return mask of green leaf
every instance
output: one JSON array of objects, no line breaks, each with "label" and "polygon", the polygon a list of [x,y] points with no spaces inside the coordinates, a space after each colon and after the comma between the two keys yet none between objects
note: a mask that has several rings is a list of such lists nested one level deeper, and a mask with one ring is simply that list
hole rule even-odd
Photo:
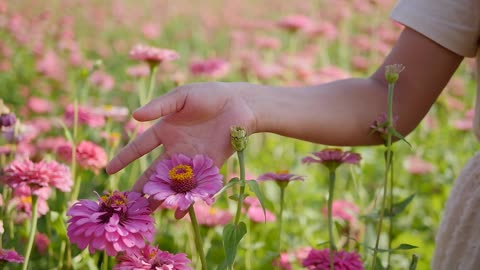
[{"label": "green leaf", "polygon": [[379,257],[378,256],[374,259],[376,260],[375,265],[375,270],[384,270],[387,268],[384,268]]},{"label": "green leaf", "polygon": [[265,198],[256,180],[250,180],[246,181],[249,187],[255,194],[259,200],[263,210],[264,214],[265,221],[266,223],[266,211],[264,201],[265,203]]},{"label": "green leaf", "polygon": [[407,141],[403,135],[402,135],[392,127],[389,127],[388,129],[389,133],[405,142],[406,143],[411,147],[413,146]]},{"label": "green leaf", "polygon": [[[417,248],[419,247],[408,244],[401,244],[397,247],[392,249],[377,249],[377,252],[381,253],[386,252],[393,252],[401,250],[408,250]],[[375,250],[375,249],[371,247],[367,247],[370,248],[368,249]]]},{"label": "green leaf", "polygon": [[240,181],[238,177],[234,177],[236,178],[233,178],[218,192],[214,195],[214,199],[215,198],[219,196],[223,193],[229,188],[235,185]]},{"label": "green leaf", "polygon": [[73,144],[74,142],[73,137],[70,131],[67,126],[62,122],[64,121],[59,121],[59,122],[63,129],[65,137],[66,137],[69,142]]},{"label": "green leaf", "polygon": [[414,198],[416,194],[414,193],[405,199],[397,203],[394,203],[392,207],[392,213],[389,213],[389,216],[395,216],[397,215],[406,209],[406,208],[411,202]]},{"label": "green leaf", "polygon": [[409,265],[409,270],[416,270],[418,261],[418,256],[414,254],[412,256],[412,260],[410,266]]},{"label": "green leaf", "polygon": [[229,224],[224,227],[223,234],[223,242],[225,255],[225,259],[223,263],[218,268],[222,270],[227,268],[233,265],[236,256],[238,245],[240,241],[247,232],[247,228],[245,222],[241,222],[236,226],[233,224]]}]

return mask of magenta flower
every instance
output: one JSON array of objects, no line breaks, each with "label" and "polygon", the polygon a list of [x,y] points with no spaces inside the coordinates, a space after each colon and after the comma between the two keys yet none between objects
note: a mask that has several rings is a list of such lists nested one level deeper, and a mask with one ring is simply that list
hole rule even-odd
[{"label": "magenta flower", "polygon": [[18,263],[22,263],[24,262],[24,258],[18,254],[15,250],[12,250],[0,249],[0,262],[7,262]]},{"label": "magenta flower", "polygon": [[50,244],[50,240],[48,236],[48,235],[38,232],[37,231],[35,238],[35,245],[38,251],[42,254],[44,254]]},{"label": "magenta flower", "polygon": [[151,215],[152,211],[148,207],[148,200],[136,192],[122,192],[117,191],[99,197],[98,201],[82,200],[76,203],[68,210],[67,215],[71,217],[68,221],[68,235],[71,242],[77,245],[81,249],[85,249],[88,245],[90,253],[94,253],[95,250],[105,250],[109,256],[115,256],[118,252],[127,251],[129,252],[137,248],[141,248],[145,247],[145,239],[152,242],[154,231],[154,221]]},{"label": "magenta flower", "polygon": [[[76,148],[76,161],[79,165],[81,167],[85,169],[91,170],[96,173],[97,173],[106,166],[107,162],[107,155],[104,149],[92,142],[88,141],[82,141]],[[70,143],[67,143],[62,145],[57,148],[57,153],[60,158],[65,161],[71,162],[72,156],[72,147]]]},{"label": "magenta flower", "polygon": [[184,253],[172,254],[166,251],[163,251],[155,247],[145,246],[145,248],[133,250],[133,252],[127,252],[122,254],[117,257],[118,264],[114,266],[113,270],[143,270],[141,269],[150,270],[150,269],[157,270],[193,270],[190,266],[191,262]]},{"label": "magenta flower", "polygon": [[[388,124],[387,114],[382,112],[372,124],[370,127],[370,128],[373,132],[377,132],[383,139],[386,139],[388,132],[387,128],[389,123]],[[398,119],[398,116],[394,116],[392,126],[396,126],[395,125]]]},{"label": "magenta flower", "polygon": [[[351,253],[344,251],[334,251],[334,270],[364,270],[363,265],[361,260],[359,254],[352,252]],[[325,249],[321,250],[312,249],[306,258],[302,262],[302,266],[307,269],[312,270],[330,270],[329,249]]]},{"label": "magenta flower", "polygon": [[313,157],[306,157],[302,159],[302,162],[307,164],[312,163],[319,163],[324,165],[330,169],[335,169],[339,166],[344,163],[353,164],[358,164],[362,158],[359,154],[349,151],[345,152],[339,149],[328,148],[318,152],[313,153]]},{"label": "magenta flower", "polygon": [[260,176],[259,176],[257,180],[262,181],[268,180],[272,180],[278,182],[288,182],[298,180],[303,181],[305,177],[292,174],[288,173],[288,171],[282,171],[277,173],[269,172],[264,174]]},{"label": "magenta flower", "polygon": [[156,65],[168,61],[172,61],[178,59],[179,57],[178,53],[172,50],[158,48],[141,45],[135,45],[129,53],[130,57],[133,59],[147,62],[151,65]]},{"label": "magenta flower", "polygon": [[15,160],[4,168],[4,176],[3,178],[5,183],[14,189],[24,186],[28,186],[32,191],[33,195],[37,193],[35,192],[43,187],[54,187],[64,192],[69,192],[73,184],[70,171],[68,167],[55,161],[42,161],[35,163],[26,159],[24,160]]},{"label": "magenta flower", "polygon": [[202,200],[210,205],[214,200],[213,195],[221,189],[223,184],[221,175],[211,159],[205,155],[196,155],[192,158],[186,156],[182,154],[175,154],[168,160],[163,160],[159,162],[154,173],[144,187],[144,193],[151,195],[155,200],[163,201],[164,206],[175,206],[182,210],[188,209],[195,201]]}]

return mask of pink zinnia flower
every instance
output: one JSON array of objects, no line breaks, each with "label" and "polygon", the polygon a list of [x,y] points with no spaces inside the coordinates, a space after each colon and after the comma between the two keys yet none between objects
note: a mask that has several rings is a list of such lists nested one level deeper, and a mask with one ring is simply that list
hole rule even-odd
[{"label": "pink zinnia flower", "polygon": [[353,164],[358,164],[362,158],[359,154],[349,151],[344,152],[340,149],[331,148],[327,148],[323,150],[315,153],[312,153],[314,157],[306,157],[302,159],[302,162],[307,164],[312,163],[319,163],[324,165],[330,169],[335,169],[339,166],[344,163]]},{"label": "pink zinnia flower", "polygon": [[149,67],[145,65],[138,65],[127,68],[126,72],[127,74],[128,75],[135,78],[139,78],[148,76],[149,72]]},{"label": "pink zinnia flower", "polygon": [[58,147],[59,147],[65,144],[68,144],[68,140],[66,138],[62,137],[58,136],[60,137],[49,137],[39,140],[36,145],[39,150],[44,151],[49,151],[56,152]]},{"label": "pink zinnia flower", "polygon": [[247,215],[250,219],[252,221],[256,223],[274,222],[276,221],[276,217],[273,213],[266,209],[265,208],[265,213],[258,198],[254,197],[246,197],[243,202],[248,207],[247,211]]},{"label": "pink zinnia flower", "polygon": [[39,232],[38,231],[35,237],[35,244],[37,249],[40,253],[44,254],[48,247],[50,243],[50,240],[47,235]]},{"label": "pink zinnia flower", "polygon": [[210,227],[221,225],[226,225],[232,220],[233,216],[229,211],[216,208],[210,206],[204,203],[200,202],[195,204],[194,203],[194,208],[197,219],[198,224],[203,225]]},{"label": "pink zinnia flower", "polygon": [[53,107],[51,103],[48,100],[36,97],[30,97],[27,103],[28,108],[34,112],[37,113],[47,113],[51,111]]},{"label": "pink zinnia flower", "polygon": [[229,70],[229,66],[228,62],[222,59],[216,58],[212,58],[214,59],[209,59],[201,61],[193,61],[190,65],[190,72],[194,75],[198,75],[207,76],[213,78],[219,78],[227,74]]},{"label": "pink zinnia flower", "polygon": [[[103,127],[105,123],[105,119],[103,115],[101,115],[98,113],[92,108],[84,106],[78,106],[78,124],[83,124],[88,126],[92,128],[99,127]],[[74,119],[74,106],[72,105],[68,105],[65,110],[64,117],[68,125],[73,125]]]},{"label": "pink zinnia flower", "polygon": [[[329,249],[325,249],[321,250],[312,249],[308,255],[307,258],[302,261],[302,266],[310,270],[330,270],[330,253]],[[364,270],[359,254],[352,252],[351,253],[344,251],[335,251],[334,256],[334,270]]]},{"label": "pink zinnia flower", "polygon": [[258,177],[259,182],[260,181],[271,180],[276,181],[277,184],[281,186],[287,184],[291,181],[300,180],[298,181],[303,181],[305,177],[292,174],[288,173],[288,171],[282,171],[277,173],[269,172],[264,174]]},{"label": "pink zinnia flower", "polygon": [[430,173],[434,170],[434,166],[430,163],[424,160],[419,156],[417,155],[414,155],[406,157],[404,165],[407,171],[412,174],[416,175],[420,175]]},{"label": "pink zinnia flower", "polygon": [[43,187],[47,187],[51,186],[57,188],[62,191],[66,192],[70,191],[73,183],[70,172],[68,167],[55,161],[42,161],[35,163],[29,160],[15,160],[4,168],[4,182],[14,189],[24,186],[31,188],[33,194],[36,194],[36,191]]},{"label": "pink zinnia flower", "polygon": [[290,255],[286,252],[282,252],[281,254],[280,252],[280,257],[275,259],[272,264],[273,264],[274,267],[278,267],[280,269],[287,270],[291,270],[292,268],[291,264]]},{"label": "pink zinnia flower", "polygon": [[178,52],[171,50],[158,48],[141,45],[137,45],[132,48],[129,54],[132,59],[148,62],[151,65],[155,65],[159,64],[163,62],[175,60],[179,58]]},{"label": "pink zinnia flower", "polygon": [[138,249],[131,252],[126,253],[122,254],[117,257],[118,264],[114,266],[113,270],[133,270],[131,269],[140,270],[144,269],[147,270],[153,269],[154,270],[190,270],[194,269],[189,266],[191,262],[184,253],[172,254],[166,251],[163,251],[155,247],[146,246],[142,249]]},{"label": "pink zinnia flower", "polygon": [[313,24],[310,18],[307,17],[303,15],[290,15],[280,20],[277,24],[277,26],[288,31],[292,32],[296,32],[300,30],[306,30],[310,28]]},{"label": "pink zinnia flower", "polygon": [[102,71],[96,71],[90,76],[89,80],[93,85],[105,91],[110,91],[115,85],[115,79],[110,75]]},{"label": "pink zinnia flower", "polygon": [[[94,171],[96,174],[107,165],[107,155],[104,149],[92,142],[88,141],[82,141],[76,148],[76,161],[82,168]],[[62,145],[57,148],[57,153],[61,159],[66,161],[71,162],[72,156],[72,147],[70,143]]]},{"label": "pink zinnia flower", "polygon": [[159,162],[154,173],[144,187],[144,193],[151,195],[155,200],[164,201],[163,204],[167,206],[176,206],[181,210],[187,210],[195,201],[202,200],[210,205],[214,200],[213,195],[221,189],[223,184],[221,175],[211,159],[205,155],[196,155],[192,158],[186,156],[182,154],[175,154],[169,159],[163,160]]},{"label": "pink zinnia flower", "polygon": [[77,245],[81,249],[85,249],[88,245],[90,253],[94,253],[97,250],[105,250],[109,256],[114,256],[119,252],[125,251],[130,252],[135,249],[145,247],[145,239],[152,242],[154,231],[154,221],[151,215],[152,211],[148,207],[148,200],[139,193],[135,192],[122,192],[117,191],[99,197],[98,201],[82,200],[76,203],[68,210],[67,215],[71,217],[68,221],[68,235],[71,242]]},{"label": "pink zinnia flower", "polygon": [[[387,127],[389,123],[388,123],[387,119],[388,117],[386,113],[381,113],[377,118],[372,124],[370,127],[370,129],[374,132],[376,132],[385,140],[388,133]],[[396,126],[395,125],[398,119],[398,116],[393,116],[393,121],[392,126]]]},{"label": "pink zinnia flower", "polygon": [[12,250],[0,249],[0,262],[7,262],[18,263],[22,263],[24,262],[24,258],[18,254],[15,250]]},{"label": "pink zinnia flower", "polygon": [[[344,200],[334,200],[332,206],[332,216],[341,220],[343,220],[351,224],[356,224],[357,220],[356,216],[358,215],[359,211],[359,210],[358,206],[351,202]],[[327,209],[325,206],[322,210],[323,215],[327,216]]]}]

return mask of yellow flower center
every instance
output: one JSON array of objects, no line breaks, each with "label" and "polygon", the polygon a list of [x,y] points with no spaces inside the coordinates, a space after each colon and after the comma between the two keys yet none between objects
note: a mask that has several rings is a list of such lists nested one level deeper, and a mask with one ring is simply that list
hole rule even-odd
[{"label": "yellow flower center", "polygon": [[170,179],[176,181],[181,182],[192,179],[194,175],[193,172],[192,167],[188,165],[177,165],[169,171],[169,175]]},{"label": "yellow flower center", "polygon": [[278,169],[277,174],[288,174],[289,172],[289,170],[279,170]]},{"label": "yellow flower center", "polygon": [[112,193],[108,195],[104,195],[100,197],[100,200],[105,204],[109,206],[116,205],[114,206],[119,206],[126,205],[128,202],[128,200],[126,196],[119,192],[112,192]]}]

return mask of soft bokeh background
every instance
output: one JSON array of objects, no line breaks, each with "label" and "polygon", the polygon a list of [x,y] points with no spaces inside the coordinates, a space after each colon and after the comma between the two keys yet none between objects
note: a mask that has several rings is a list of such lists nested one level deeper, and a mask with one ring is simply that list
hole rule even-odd
[{"label": "soft bokeh background", "polygon": [[[22,0],[10,1],[0,0],[0,97],[21,122],[24,136],[14,144],[1,140],[3,166],[16,156],[28,157],[36,161],[43,159],[59,159],[54,151],[42,151],[46,138],[66,137],[63,126],[65,109],[77,100],[80,106],[87,106],[113,113],[118,109],[132,111],[143,103],[139,94],[146,86],[145,66],[129,58],[129,51],[136,43],[176,50],[181,59],[161,65],[156,77],[155,96],[168,92],[177,85],[201,81],[245,81],[262,84],[283,85],[311,85],[349,77],[367,76],[377,68],[403,28],[389,19],[388,14],[394,4],[394,0],[288,1],[261,0],[203,1],[163,1],[145,0],[127,1],[99,0]],[[399,201],[415,193],[414,201],[394,221],[394,247],[403,242],[419,247],[410,251],[399,251],[392,256],[393,269],[407,269],[412,253],[419,255],[419,269],[427,269],[434,249],[434,238],[451,185],[463,165],[476,150],[478,144],[471,131],[474,88],[474,62],[467,58],[419,127],[407,137],[412,147],[400,142],[395,145],[395,199]],[[301,158],[325,147],[269,134],[252,135],[247,152],[247,172],[253,179],[264,172],[286,170],[307,177],[304,182],[291,183],[287,189],[283,246],[291,254],[294,269],[300,268],[293,254],[304,247],[324,248],[328,237],[325,217],[322,213],[327,194],[327,171],[320,167],[301,164]],[[383,146],[347,148],[362,153],[361,166],[340,168],[335,198],[353,202],[359,207],[357,235],[344,247],[359,252],[365,260],[371,252],[365,247],[374,245],[374,224],[363,216],[373,213],[375,200],[379,198],[384,171]],[[96,269],[98,254],[90,255],[71,246],[65,236],[65,210],[69,205],[70,194],[54,193],[48,202],[50,211],[39,220],[39,231],[46,235],[50,243],[47,250],[34,250],[32,269]],[[271,261],[277,249],[275,223],[258,224],[249,221],[249,237],[242,241],[236,269],[273,269]],[[95,192],[116,189],[127,190],[156,155],[157,150],[114,176],[107,176],[103,171],[79,170],[75,181],[81,181],[80,198],[96,198]],[[144,127],[120,112],[120,121],[110,117],[102,127],[81,127],[77,139],[93,141],[105,150],[109,158]],[[171,210],[161,210],[156,213],[158,230],[155,244],[167,251],[192,253],[189,222],[185,220],[175,221]],[[15,207],[4,201],[2,207],[10,209],[2,214],[5,231],[2,239],[4,248],[14,248],[22,254],[28,232],[28,221],[16,219]],[[222,261],[221,226],[203,228],[210,261],[214,264]],[[295,33],[278,27],[278,22],[290,15],[304,15],[302,28]],[[278,190],[274,183],[261,183],[268,199],[267,208],[275,214],[278,210]],[[200,74],[191,71],[191,63],[214,59],[213,71]],[[222,170],[228,178],[235,173],[237,160],[233,157]],[[104,63],[84,84],[85,74],[99,58]],[[215,206],[233,210],[232,203],[221,196]],[[132,66],[140,70],[133,74]],[[14,264],[4,269],[16,269]]]}]

